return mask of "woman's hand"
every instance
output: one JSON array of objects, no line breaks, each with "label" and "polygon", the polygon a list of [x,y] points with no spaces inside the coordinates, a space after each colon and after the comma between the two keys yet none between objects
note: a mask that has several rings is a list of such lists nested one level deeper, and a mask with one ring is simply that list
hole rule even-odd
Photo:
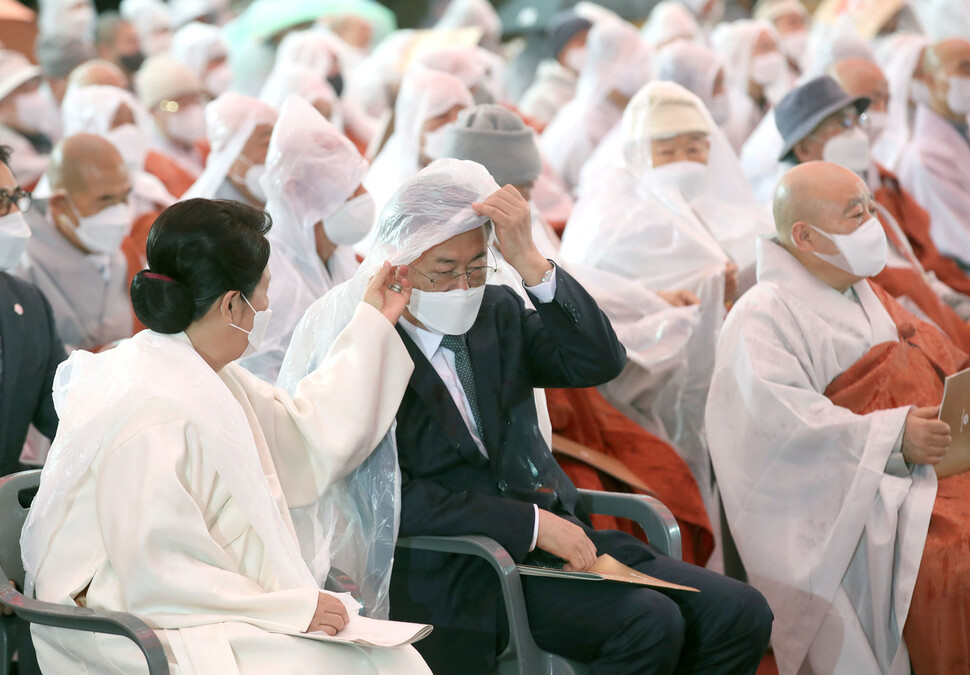
[{"label": "woman's hand", "polygon": [[396,324],[406,308],[411,296],[411,286],[407,278],[408,272],[408,266],[392,267],[389,262],[385,261],[382,266],[371,279],[367,286],[363,297],[363,301],[373,306],[384,314],[392,324]]}]

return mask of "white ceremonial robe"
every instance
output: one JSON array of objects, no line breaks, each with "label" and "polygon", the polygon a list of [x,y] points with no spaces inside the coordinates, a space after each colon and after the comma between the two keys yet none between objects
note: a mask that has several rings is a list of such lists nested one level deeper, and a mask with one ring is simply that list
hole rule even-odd
[{"label": "white ceremonial robe", "polygon": [[949,121],[922,105],[917,108],[912,140],[902,156],[897,173],[901,184],[931,216],[931,236],[942,254],[956,259],[964,265],[970,266],[970,145]]},{"label": "white ceremonial robe", "polygon": [[35,204],[35,208],[25,214],[32,231],[25,256],[13,273],[37,286],[50,302],[60,339],[69,348],[91,350],[131,336],[133,329],[133,315],[128,292],[127,263],[121,251],[111,254],[84,254],[68,241],[40,210],[41,206]]},{"label": "white ceremonial robe", "polygon": [[930,466],[888,473],[887,465],[901,437],[909,407],[858,415],[834,404],[823,394],[829,384],[877,344],[898,339],[897,327],[866,281],[853,286],[858,302],[822,283],[774,240],[759,240],[758,283],[731,310],[722,329],[706,412],[710,451],[725,512],[750,582],[765,595],[775,615],[772,642],[781,673],[909,674],[908,653],[901,634],[909,608],[936,493],[936,477]]},{"label": "white ceremonial robe", "polygon": [[[132,407],[132,414],[110,422],[112,430],[72,492],[61,524],[55,530],[36,577],[37,598],[72,605],[82,593],[87,607],[135,613],[157,631],[176,674],[339,673],[430,673],[414,648],[373,649],[313,641],[273,631],[303,632],[314,613],[319,592],[315,587],[283,587],[274,571],[268,549],[247,518],[245,507],[214,468],[204,434],[173,402],[148,398]],[[284,390],[263,383],[233,363],[218,374],[248,420],[263,476],[289,537],[296,537],[288,509],[311,503],[365,459],[391,425],[414,366],[393,326],[374,308],[362,304],[320,368],[304,378],[292,399]],[[39,662],[45,673],[78,672],[79,662],[92,664],[96,672],[139,673],[147,669],[140,651],[125,638],[32,626]],[[160,336],[149,334],[154,339],[188,342],[187,335]]]}]

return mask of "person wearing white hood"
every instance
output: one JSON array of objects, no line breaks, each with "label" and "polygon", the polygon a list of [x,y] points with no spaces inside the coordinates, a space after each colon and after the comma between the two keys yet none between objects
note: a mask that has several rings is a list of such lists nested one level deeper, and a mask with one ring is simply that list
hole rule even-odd
[{"label": "person wearing white hood", "polygon": [[648,19],[641,29],[641,34],[646,42],[658,51],[671,44],[679,41],[696,42],[704,42],[702,31],[693,14],[684,4],[675,0],[663,0],[652,8]]},{"label": "person wearing white hood", "polygon": [[877,62],[888,80],[890,95],[887,119],[887,128],[873,148],[874,157],[890,170],[896,171],[903,152],[911,138],[917,103],[929,104],[928,74],[923,66],[925,50],[929,44],[926,36],[914,33],[898,33],[884,40],[877,51]]},{"label": "person wearing white hood", "polygon": [[205,169],[197,181],[182,198],[229,199],[246,203],[257,208],[264,208],[266,197],[261,182],[271,135],[278,116],[274,108],[256,99],[231,92],[227,92],[207,105],[205,109],[207,137],[210,147]]},{"label": "person wearing white hood", "polygon": [[614,405],[652,432],[670,440],[681,453],[694,475],[713,523],[720,518],[715,504],[702,415],[713,364],[714,344],[727,308],[754,281],[755,239],[772,229],[769,213],[756,202],[727,141],[699,99],[676,83],[652,82],[634,97],[623,116],[625,168],[612,170],[594,189],[582,195],[565,230],[560,251],[565,264],[582,264],[634,280],[653,292],[687,289],[700,299],[700,317],[687,346],[685,382],[679,393],[653,402],[650,409],[641,409],[635,400],[626,400],[608,384],[604,392]]},{"label": "person wearing white hood", "polygon": [[292,95],[302,98],[308,102],[333,125],[343,132],[344,126],[341,101],[331,85],[314,70],[304,65],[289,63],[291,64],[277,64],[271,72],[259,94],[260,100],[280,110],[285,100]]},{"label": "person wearing white hood", "polygon": [[133,317],[128,295],[128,267],[121,246],[133,223],[129,198],[131,187],[124,160],[108,139],[89,134],[79,134],[63,139],[52,153],[48,171],[52,196],[44,203],[37,201],[27,215],[32,231],[26,254],[12,273],[38,286],[50,302],[61,338],[68,347],[93,350],[132,335]]},{"label": "person wearing white hood", "polygon": [[806,64],[806,52],[809,41],[809,14],[804,4],[799,0],[759,0],[755,7],[753,19],[770,23],[778,33],[780,49],[788,59],[789,66],[797,73],[802,73]]},{"label": "person wearing white hood", "polygon": [[[658,81],[666,81],[678,84],[697,96],[707,108],[716,124],[723,129],[731,118],[731,99],[726,84],[724,61],[718,54],[702,44],[685,40],[679,40],[659,50],[655,59],[655,76]],[[624,167],[623,146],[624,142],[622,124],[617,124],[603,140],[583,167],[577,192],[581,193],[589,189],[594,189],[597,183],[609,170]]]},{"label": "person wearing white hood", "polygon": [[89,44],[93,44],[94,34],[97,12],[93,0],[39,0],[38,27],[40,33],[46,35],[65,35],[80,38]]},{"label": "person wearing white hood", "polygon": [[724,130],[735,152],[740,152],[744,143],[757,126],[771,106],[783,97],[793,84],[793,77],[785,56],[780,50],[778,34],[769,23],[747,20],[719,25],[712,36],[712,45],[725,61],[728,87],[730,97],[731,117]]},{"label": "person wearing white hood", "polygon": [[612,20],[598,23],[590,30],[587,42],[587,55],[577,82],[576,96],[559,111],[543,132],[540,142],[543,155],[572,192],[578,186],[582,167],[606,135],[619,121],[628,102],[639,89],[651,79],[651,50],[632,26],[624,21]]},{"label": "person wearing white hood", "polygon": [[274,286],[287,300],[277,311],[260,350],[239,363],[262,379],[275,383],[294,329],[308,307],[332,288],[352,277],[358,266],[352,246],[362,239],[375,219],[374,201],[361,184],[368,166],[353,144],[305,100],[291,95],[284,103],[270,141],[265,170],[261,180],[267,198],[266,209],[275,224],[268,236],[272,249],[269,264]]},{"label": "person wearing white hood", "polygon": [[546,46],[548,56],[538,64],[534,81],[523,94],[518,103],[519,110],[525,115],[543,125],[549,124],[559,109],[575,96],[577,79],[587,57],[586,44],[589,31],[593,24],[588,19],[581,17],[571,10],[566,10],[554,16],[547,27]]},{"label": "person wearing white hood", "polygon": [[228,90],[233,78],[233,72],[228,60],[229,46],[220,27],[192,21],[178,29],[172,37],[171,55],[192,71],[202,83],[207,94],[214,99]]},{"label": "person wearing white hood", "polygon": [[119,7],[119,12],[125,19],[133,24],[138,32],[142,50],[148,58],[162,53],[169,49],[172,38],[173,27],[171,11],[166,3],[161,0],[122,0]]},{"label": "person wearing white hood", "polygon": [[57,114],[40,90],[42,75],[41,69],[31,63],[21,53],[10,50],[0,49],[0,144],[12,148],[11,169],[25,187],[32,188],[45,170],[51,148],[51,140],[40,128],[46,126],[43,121]]},{"label": "person wearing white hood", "polygon": [[932,221],[931,235],[942,253],[956,260],[966,269],[970,266],[970,137],[967,120],[970,109],[970,40],[955,38],[941,42],[926,50],[925,63],[932,78],[929,105],[918,105],[912,141],[903,154],[898,170],[901,183],[929,213]]},{"label": "person wearing white hood", "polygon": [[152,148],[175,159],[183,169],[197,177],[201,174],[204,164],[198,143],[206,139],[206,119],[204,109],[204,91],[201,83],[192,71],[168,54],[163,54],[148,58],[135,77],[135,89],[141,103],[150,113],[154,121]]},{"label": "person wearing white hood", "polygon": [[[443,72],[420,69],[407,74],[403,80],[395,106],[394,131],[373,162],[363,183],[374,199],[377,214],[401,184],[427,165],[437,156],[445,125],[455,121],[460,111],[474,105],[472,95],[457,77]],[[370,236],[358,244],[357,251],[366,252],[372,240]]]}]

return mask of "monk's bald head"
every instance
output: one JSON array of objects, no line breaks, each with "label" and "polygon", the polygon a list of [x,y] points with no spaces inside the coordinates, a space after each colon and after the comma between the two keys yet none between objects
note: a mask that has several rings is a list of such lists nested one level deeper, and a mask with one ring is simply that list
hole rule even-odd
[{"label": "monk's bald head", "polygon": [[792,227],[799,222],[808,223],[827,231],[827,224],[834,221],[850,200],[856,196],[859,186],[865,183],[853,172],[833,163],[816,161],[799,164],[785,174],[776,188],[773,205],[773,213],[779,240],[786,245],[792,245]]},{"label": "monk's bald head", "polygon": [[960,38],[954,38],[941,41],[924,51],[924,63],[928,70],[935,71],[939,70],[948,75],[952,75],[961,63],[970,61],[970,41]]},{"label": "monk's bald head", "polygon": [[847,58],[834,63],[829,71],[831,75],[847,93],[854,97],[865,97],[870,99],[869,110],[873,111],[884,112],[888,103],[889,93],[889,87],[887,79],[879,66],[871,61],[860,58]]},{"label": "monk's bald head", "polygon": [[94,183],[108,175],[116,175],[120,171],[126,173],[124,161],[119,152],[111,142],[102,137],[91,134],[77,134],[61,141],[51,152],[48,169],[48,176],[52,190],[65,190],[72,194],[88,191]]},{"label": "monk's bald head", "polygon": [[123,89],[127,89],[129,82],[123,71],[117,66],[109,61],[102,59],[93,59],[82,64],[73,70],[69,77],[69,86],[83,87],[97,85],[113,86]]}]

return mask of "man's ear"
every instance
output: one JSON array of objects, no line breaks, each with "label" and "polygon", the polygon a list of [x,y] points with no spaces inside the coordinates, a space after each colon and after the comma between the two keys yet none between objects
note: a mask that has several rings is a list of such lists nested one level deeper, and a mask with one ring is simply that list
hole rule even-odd
[{"label": "man's ear", "polygon": [[79,225],[74,221],[71,215],[72,211],[70,207],[68,195],[63,191],[55,191],[48,200],[48,208],[55,223],[61,227],[65,228],[74,229]]},{"label": "man's ear", "polygon": [[807,138],[800,141],[794,145],[792,151],[796,158],[800,164],[805,162],[812,161],[816,159],[809,150],[809,146],[810,140]]},{"label": "man's ear", "polygon": [[792,225],[791,232],[791,239],[794,246],[800,250],[805,251],[815,250],[811,247],[810,240],[810,226],[803,221],[797,221]]}]

